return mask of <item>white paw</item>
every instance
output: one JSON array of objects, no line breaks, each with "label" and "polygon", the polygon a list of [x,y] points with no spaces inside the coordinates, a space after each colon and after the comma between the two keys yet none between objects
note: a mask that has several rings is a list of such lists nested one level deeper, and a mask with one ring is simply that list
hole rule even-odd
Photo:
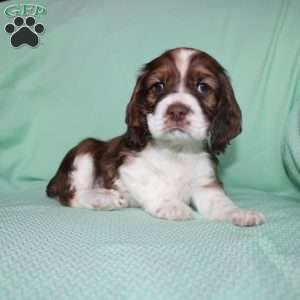
[{"label": "white paw", "polygon": [[237,209],[237,210],[231,212],[228,216],[228,221],[233,224],[239,226],[254,226],[262,224],[266,222],[265,216],[261,213],[253,211]]},{"label": "white paw", "polygon": [[192,209],[188,206],[182,203],[170,203],[166,204],[164,203],[163,205],[158,208],[156,208],[152,214],[153,215],[159,218],[170,220],[188,220],[193,218],[193,214]]},{"label": "white paw", "polygon": [[115,206],[115,209],[119,209],[123,208],[128,207],[128,203],[127,200],[117,191],[112,189],[108,191],[112,194],[111,195],[112,199]]}]

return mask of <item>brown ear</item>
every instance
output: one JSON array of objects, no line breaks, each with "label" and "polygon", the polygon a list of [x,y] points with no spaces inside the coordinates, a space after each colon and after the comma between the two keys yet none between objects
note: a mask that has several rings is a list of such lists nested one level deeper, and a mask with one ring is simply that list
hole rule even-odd
[{"label": "brown ear", "polygon": [[224,152],[226,147],[234,137],[236,137],[241,131],[241,112],[238,104],[235,98],[234,92],[231,85],[230,80],[225,71],[220,74],[219,78],[220,82],[220,93],[218,106],[216,110],[215,116],[212,121],[210,130],[211,138],[211,149],[213,153],[218,154]]},{"label": "brown ear", "polygon": [[145,100],[146,95],[143,87],[143,83],[145,76],[143,73],[138,78],[134,89],[129,103],[127,106],[126,120],[127,128],[127,134],[126,132],[127,140],[127,144],[135,149],[139,149],[143,148],[146,144],[150,136],[148,128],[146,116],[146,112],[144,108]]}]

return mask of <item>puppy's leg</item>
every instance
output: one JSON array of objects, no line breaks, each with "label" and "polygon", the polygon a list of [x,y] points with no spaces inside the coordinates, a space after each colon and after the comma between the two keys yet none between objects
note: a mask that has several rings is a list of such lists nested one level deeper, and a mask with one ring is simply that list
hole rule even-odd
[{"label": "puppy's leg", "polygon": [[73,163],[73,170],[70,175],[70,182],[71,188],[74,194],[70,202],[70,207],[84,208],[95,209],[108,210],[119,209],[128,206],[126,201],[118,191],[111,189],[107,189],[99,187],[96,183],[96,180],[94,174],[94,164],[93,159],[90,154],[84,154],[76,157]]},{"label": "puppy's leg", "polygon": [[212,220],[217,220],[226,222],[231,223],[238,226],[253,226],[262,224],[265,222],[265,218],[263,214],[254,211],[248,210],[244,210],[237,207],[226,195],[221,187],[213,186],[208,186],[204,187],[198,187],[194,192],[192,198],[192,202],[196,209],[205,217]]},{"label": "puppy's leg", "polygon": [[176,198],[174,202],[174,198],[167,198],[163,199],[155,205],[145,205],[145,210],[149,213],[154,216],[162,219],[173,220],[188,220],[193,218],[192,211],[192,210],[189,206],[182,202],[176,200]]},{"label": "puppy's leg", "polygon": [[[122,180],[134,201],[137,205],[142,207],[147,212],[153,216],[164,219],[173,220],[185,220],[193,218],[192,209],[182,201],[182,196],[177,193],[175,188],[166,181],[168,180],[150,165],[145,168],[141,165],[136,168],[131,168],[121,167],[120,172]],[[140,172],[136,172],[136,170],[140,170]]]},{"label": "puppy's leg", "polygon": [[[193,218],[192,209],[186,204],[179,199],[177,195],[170,194],[161,192],[157,191],[158,192],[151,192],[151,194],[139,193],[138,191],[136,194],[136,199],[138,199],[139,204],[144,208],[146,212],[147,212],[153,216],[163,219],[172,220],[187,220]],[[167,192],[167,186],[166,189]]]},{"label": "puppy's leg", "polygon": [[75,197],[71,201],[71,206],[77,208],[99,209],[104,210],[111,210],[120,209],[128,206],[127,201],[122,197],[120,193],[112,189],[95,188],[95,189],[79,190],[75,192]]}]

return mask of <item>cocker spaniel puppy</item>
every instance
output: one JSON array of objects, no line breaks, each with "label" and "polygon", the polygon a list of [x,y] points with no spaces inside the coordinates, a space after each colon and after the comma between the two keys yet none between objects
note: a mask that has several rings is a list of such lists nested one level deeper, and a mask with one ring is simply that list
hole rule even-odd
[{"label": "cocker spaniel puppy", "polygon": [[79,208],[110,210],[132,207],[141,207],[152,216],[170,220],[186,220],[193,218],[192,207],[208,219],[227,222],[242,226],[258,225],[265,222],[264,214],[238,208],[225,194],[221,183],[217,176],[215,155],[223,152],[230,141],[241,132],[241,113],[228,77],[222,66],[212,57],[200,50],[189,48],[178,48],[167,51],[144,66],[138,77],[126,114],[127,132],[120,136],[107,141],[90,138],[84,140],[66,154],[56,174],[47,186],[47,196],[56,198],[64,205]]}]

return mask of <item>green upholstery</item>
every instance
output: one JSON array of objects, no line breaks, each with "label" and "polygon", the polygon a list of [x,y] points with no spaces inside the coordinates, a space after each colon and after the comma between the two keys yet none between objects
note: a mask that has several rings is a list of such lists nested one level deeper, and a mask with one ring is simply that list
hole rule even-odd
[{"label": "green upholstery", "polygon": [[296,185],[300,186],[300,137],[299,139],[300,131],[300,106],[297,102],[292,109],[290,114],[289,119],[286,125],[286,131],[283,146],[283,161],[285,165],[287,174],[290,178]]},{"label": "green upholstery", "polygon": [[[0,299],[219,299],[224,300],[247,299],[300,299],[300,173],[300,135],[299,131],[300,67],[300,3],[296,0],[241,1],[237,0],[143,1],[112,1],[106,0],[64,1],[38,1],[47,7],[49,14],[37,20],[46,26],[38,48],[23,46],[17,49],[11,47],[8,34],[0,29]],[[82,138],[90,136],[106,139],[125,131],[125,109],[135,82],[137,72],[141,65],[167,49],[179,46],[188,46],[202,49],[217,58],[230,74],[235,92],[243,113],[243,132],[220,158],[219,172],[229,193],[238,205],[262,211],[267,216],[267,224],[256,228],[241,228],[207,221],[195,213],[195,220],[187,222],[170,222],[156,219],[137,209],[108,212],[64,208],[44,194],[46,183],[56,170],[64,154]],[[1,29],[11,20],[2,14],[0,20]],[[9,4],[23,1],[8,1],[0,3],[0,12]]]}]

